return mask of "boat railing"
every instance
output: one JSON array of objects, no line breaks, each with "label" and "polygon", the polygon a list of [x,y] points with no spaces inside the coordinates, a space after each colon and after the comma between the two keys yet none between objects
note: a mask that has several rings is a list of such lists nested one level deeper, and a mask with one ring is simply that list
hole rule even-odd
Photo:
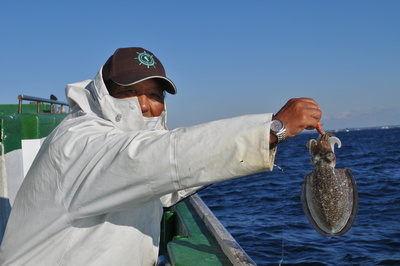
[{"label": "boat railing", "polygon": [[[46,99],[38,97],[31,96],[25,95],[18,95],[19,102],[18,105],[18,113],[21,114],[23,105],[22,104],[23,101],[31,101],[36,102],[37,106],[37,113],[40,113],[42,103],[49,103],[50,105],[50,112],[51,114],[58,113],[64,113],[66,112],[64,108],[66,106],[70,107],[69,106],[69,104],[65,102],[60,101],[51,99]],[[55,106],[59,106],[61,108],[56,109]]]},{"label": "boat railing", "polygon": [[218,219],[208,207],[204,202],[199,195],[195,194],[190,197],[190,201],[197,213],[203,221],[208,229],[213,235],[228,258],[233,265],[252,266],[256,265],[254,261],[250,257],[242,248],[239,244],[221,223]]}]

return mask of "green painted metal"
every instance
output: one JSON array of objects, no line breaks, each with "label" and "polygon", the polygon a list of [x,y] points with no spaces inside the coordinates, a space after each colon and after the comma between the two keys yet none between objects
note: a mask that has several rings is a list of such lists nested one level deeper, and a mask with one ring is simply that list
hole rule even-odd
[{"label": "green painted metal", "polygon": [[163,214],[163,217],[161,225],[160,246],[160,254],[166,255],[167,257],[167,243],[172,240],[174,236],[176,231],[175,229],[176,217],[175,212],[169,210],[165,210]]},{"label": "green painted metal", "polygon": [[0,142],[4,144],[5,149],[5,153],[7,153],[14,150],[21,149],[21,139],[38,139],[43,138],[48,136],[61,121],[65,118],[66,114],[14,114],[12,115],[0,115]]},{"label": "green painted metal", "polygon": [[2,104],[4,105],[0,105],[0,114],[16,114],[18,110],[18,105],[16,104]]},{"label": "green painted metal", "polygon": [[0,115],[0,141],[4,146],[4,152],[5,154],[9,152],[14,150],[21,149],[21,135],[22,129],[21,120],[20,116],[16,115]]},{"label": "green painted metal", "polygon": [[23,104],[23,114],[18,114],[18,104],[6,104],[4,105],[0,105],[0,142],[5,146],[4,152],[7,153],[14,150],[21,149],[21,139],[38,139],[47,137],[58,124],[64,119],[67,114],[50,114],[50,105],[41,105],[40,109],[41,113],[37,114],[37,104]]},{"label": "green painted metal", "polygon": [[65,116],[65,114],[20,114],[22,125],[22,139],[38,139],[42,138],[47,137]]},{"label": "green painted metal", "polygon": [[[0,105],[0,114],[17,114],[18,112],[18,104],[2,104],[4,105]],[[37,113],[37,105],[35,104],[23,104],[22,107],[23,112],[21,113]],[[50,105],[46,104],[41,104],[40,107],[40,112],[43,113],[50,113],[50,109],[51,109]]]},{"label": "green painted metal", "polygon": [[188,201],[183,201],[175,206],[172,210],[174,211],[174,237],[167,244],[168,253],[171,264],[176,266],[185,265],[232,265],[232,264],[223,252],[215,238],[211,234],[201,219]]}]

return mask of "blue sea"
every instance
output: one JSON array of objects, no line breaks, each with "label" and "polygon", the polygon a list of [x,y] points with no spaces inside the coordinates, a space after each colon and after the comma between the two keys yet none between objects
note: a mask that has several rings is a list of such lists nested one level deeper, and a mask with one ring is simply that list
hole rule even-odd
[{"label": "blue sea", "polygon": [[275,162],[276,166],[272,172],[263,173],[215,184],[199,194],[222,223],[250,256],[259,265],[400,265],[400,128],[390,128],[388,129],[371,129],[337,132],[336,136],[342,141],[342,147],[335,150],[337,161],[336,168],[349,168],[355,177],[358,186],[359,200],[358,214],[352,228],[343,236],[330,239],[320,235],[313,229],[303,213],[300,195],[304,175],[312,171],[309,152],[305,146],[308,140],[317,137],[317,133],[302,134],[279,145]]}]

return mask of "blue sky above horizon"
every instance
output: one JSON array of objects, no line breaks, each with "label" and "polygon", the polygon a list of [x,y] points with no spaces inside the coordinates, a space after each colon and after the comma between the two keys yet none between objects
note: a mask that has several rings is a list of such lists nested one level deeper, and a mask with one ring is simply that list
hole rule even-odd
[{"label": "blue sky above horizon", "polygon": [[178,94],[167,98],[169,128],[198,124],[213,120],[253,113],[277,112],[291,97],[312,97],[319,103],[323,111],[322,123],[326,129],[378,126],[400,124],[400,1],[392,0],[314,1],[146,1],[76,1],[60,2],[40,1],[0,1],[1,60],[0,65],[0,88],[2,92],[0,104],[17,103],[17,94],[23,94],[44,97],[54,94],[61,100],[65,100],[64,89],[66,84],[93,78],[100,67],[117,48],[133,46],[143,47],[155,53],[165,66],[168,75],[178,87]]}]

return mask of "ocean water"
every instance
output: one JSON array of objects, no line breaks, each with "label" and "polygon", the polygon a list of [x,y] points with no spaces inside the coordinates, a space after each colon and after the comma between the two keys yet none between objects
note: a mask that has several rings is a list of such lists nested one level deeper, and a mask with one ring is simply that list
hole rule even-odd
[{"label": "ocean water", "polygon": [[349,168],[354,176],[358,185],[359,203],[358,213],[352,228],[343,236],[330,239],[320,235],[314,230],[303,213],[300,195],[304,175],[312,171],[309,153],[305,145],[309,139],[318,137],[316,133],[302,134],[283,143],[279,147],[275,162],[281,169],[275,167],[272,172],[263,173],[215,184],[199,194],[222,223],[258,265],[400,265],[400,127],[391,129],[374,129],[334,133],[342,142],[342,149],[335,149],[337,160],[336,168]]}]

